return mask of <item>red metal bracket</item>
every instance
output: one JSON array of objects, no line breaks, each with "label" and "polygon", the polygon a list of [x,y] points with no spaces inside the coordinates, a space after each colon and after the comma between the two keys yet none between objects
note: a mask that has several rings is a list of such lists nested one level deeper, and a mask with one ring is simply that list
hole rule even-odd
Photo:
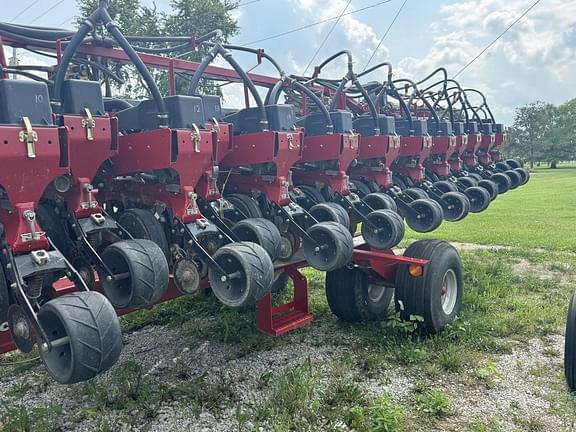
[{"label": "red metal bracket", "polygon": [[268,294],[259,301],[257,305],[257,328],[263,332],[273,336],[279,336],[308,324],[313,320],[313,316],[309,313],[308,304],[308,292],[307,279],[299,271],[295,264],[282,270],[292,279],[294,286],[294,296],[293,301],[277,307],[272,307],[272,293]]}]

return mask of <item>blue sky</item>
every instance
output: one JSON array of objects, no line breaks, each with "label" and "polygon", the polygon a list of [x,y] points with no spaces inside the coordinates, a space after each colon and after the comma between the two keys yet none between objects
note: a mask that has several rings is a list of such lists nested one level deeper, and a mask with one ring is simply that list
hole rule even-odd
[{"label": "blue sky", "polygon": [[[495,112],[505,122],[511,122],[515,107],[538,99],[558,104],[576,96],[576,0],[542,0],[529,14],[459,77],[464,85],[478,88],[486,93]],[[536,0],[408,0],[397,20],[372,61],[391,61],[395,67],[395,75],[422,78],[438,66],[445,66],[453,75],[477,54]],[[233,42],[243,44],[338,15],[346,6],[349,0],[260,0],[239,8],[236,14],[241,30]],[[319,54],[314,64],[340,49],[350,49],[354,53],[356,69],[361,71],[404,0],[391,0],[387,3],[342,18]],[[330,22],[253,46],[262,48],[275,57],[288,72],[301,74],[334,22]],[[24,24],[70,27],[75,13],[75,0],[40,0],[34,7],[15,21]],[[1,21],[10,21],[34,0],[3,4]],[[352,0],[346,11],[352,11],[376,4],[379,0]],[[159,10],[169,10],[169,0],[155,0]],[[337,64],[329,73],[337,78],[345,72]],[[252,59],[241,58],[245,66],[252,66]],[[142,0],[143,4],[152,5],[152,0]],[[270,72],[265,66],[260,72]]]}]

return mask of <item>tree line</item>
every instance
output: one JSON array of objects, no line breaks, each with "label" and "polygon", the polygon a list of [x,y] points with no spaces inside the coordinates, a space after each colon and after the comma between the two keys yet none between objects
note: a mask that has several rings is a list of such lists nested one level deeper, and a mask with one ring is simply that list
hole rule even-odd
[{"label": "tree line", "polygon": [[576,99],[572,99],[564,104],[557,106],[540,101],[531,103],[516,110],[514,122],[508,130],[508,136],[507,143],[504,149],[507,157],[519,158],[530,163],[531,169],[534,165],[543,163],[553,168],[557,167],[558,162],[576,160]]}]

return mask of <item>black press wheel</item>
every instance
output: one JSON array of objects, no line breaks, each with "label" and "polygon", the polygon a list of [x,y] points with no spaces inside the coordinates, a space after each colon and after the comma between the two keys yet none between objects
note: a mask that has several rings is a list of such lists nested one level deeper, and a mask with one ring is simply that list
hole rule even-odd
[{"label": "black press wheel", "polygon": [[303,194],[314,204],[322,203],[326,201],[320,190],[313,186],[304,185],[300,185],[296,188],[300,189]]},{"label": "black press wheel", "polygon": [[352,187],[351,189],[362,198],[363,197],[371,193],[372,192],[369,186],[362,181],[360,180],[351,180]]},{"label": "black press wheel", "polygon": [[276,261],[281,255],[282,241],[281,235],[276,225],[272,222],[264,218],[249,218],[240,221],[233,226],[232,230],[240,241],[256,243],[264,248],[270,257],[272,261]]},{"label": "black press wheel", "polygon": [[487,209],[491,201],[491,196],[487,190],[481,187],[475,186],[477,187],[471,187],[465,190],[464,193],[468,198],[470,202],[470,211],[473,213],[478,213],[483,211]]},{"label": "black press wheel", "polygon": [[393,176],[393,184],[403,190],[409,187],[407,185],[404,181],[400,176],[394,175]]},{"label": "black press wheel", "polygon": [[352,268],[344,267],[326,273],[325,285],[328,304],[332,312],[342,321],[354,322],[384,320],[389,316],[394,289],[386,286],[376,280],[371,280],[371,274],[356,267]]},{"label": "black press wheel", "polygon": [[476,180],[476,182],[479,182],[483,180],[483,178],[480,174],[476,173],[470,173],[466,176],[468,177]]},{"label": "black press wheel", "polygon": [[452,222],[459,221],[465,218],[468,214],[470,210],[470,202],[466,195],[460,192],[446,192],[441,197],[441,203],[444,214],[445,219]]},{"label": "black press wheel", "polygon": [[233,205],[234,208],[241,213],[244,218],[259,218],[263,217],[262,212],[259,206],[257,201],[247,195],[239,193],[232,193],[225,197],[228,202]]},{"label": "black press wheel", "polygon": [[441,181],[434,182],[433,185],[435,187],[444,193],[449,192],[455,192],[459,191],[457,186],[454,182],[446,180],[439,180]]},{"label": "black press wheel", "polygon": [[423,190],[419,188],[415,187],[411,187],[404,190],[403,189],[403,193],[407,195],[414,200],[421,199],[428,199],[429,197],[427,193]]},{"label": "black press wheel", "polygon": [[167,238],[163,226],[156,218],[152,212],[144,209],[133,208],[125,211],[118,217],[118,223],[136,239],[145,239],[150,240],[157,244],[162,250],[168,260],[170,257],[170,251]]},{"label": "black press wheel", "polygon": [[313,218],[320,222],[337,222],[348,228],[350,227],[350,218],[348,212],[341,206],[336,203],[330,202],[315,204],[309,211]]},{"label": "black press wheel", "polygon": [[513,171],[517,172],[520,176],[522,180],[522,185],[527,183],[528,182],[530,178],[530,174],[528,170],[524,168],[520,167],[522,168],[514,168]]},{"label": "black press wheel", "polygon": [[565,345],[564,368],[566,381],[570,391],[576,391],[576,294],[573,294],[568,310],[566,326],[565,341]]},{"label": "black press wheel", "polygon": [[456,179],[457,183],[465,188],[476,186],[478,182],[477,180],[471,177],[467,176],[463,177],[460,177]]},{"label": "black press wheel", "polygon": [[404,256],[429,260],[428,264],[424,267],[422,275],[418,277],[413,276],[409,271],[409,265],[405,264],[399,265],[396,272],[395,306],[402,320],[412,320],[414,316],[419,316],[424,320],[419,323],[421,331],[426,334],[436,334],[443,330],[456,316],[461,308],[463,293],[463,281],[460,257],[456,249],[447,242],[436,240],[421,240],[412,244],[406,249]]},{"label": "black press wheel", "polygon": [[97,292],[78,292],[62,296],[48,302],[41,307],[38,314],[38,320],[46,332],[50,342],[53,343],[52,349],[47,350],[40,344],[40,355],[50,375],[58,382],[64,384],[72,384],[88,380],[107,370],[116,363],[120,355],[122,347],[122,336],[119,321],[113,306],[103,295]]},{"label": "black press wheel", "polygon": [[322,271],[331,271],[342,267],[349,263],[352,257],[353,251],[353,239],[351,234],[345,226],[335,222],[321,222],[309,228],[307,233],[314,242],[304,237],[304,254],[305,258],[310,265],[316,269]]},{"label": "black press wheel", "polygon": [[149,240],[141,239],[118,241],[105,248],[101,256],[102,260],[116,277],[112,278],[104,275],[100,275],[101,286],[104,293],[115,308],[139,308],[153,304],[159,300],[166,291],[169,280],[169,271],[167,262],[163,252],[157,244]]},{"label": "black press wheel", "polygon": [[518,160],[514,159],[509,159],[504,162],[510,167],[510,169],[522,168],[523,166]]},{"label": "black press wheel", "polygon": [[272,262],[269,256],[260,245],[249,242],[239,242],[226,245],[217,250],[213,258],[226,274],[222,274],[216,268],[210,268],[208,276],[213,293],[224,305],[231,307],[244,307],[254,304],[270,291],[274,280],[274,270]]},{"label": "black press wheel", "polygon": [[375,192],[367,195],[363,198],[363,201],[374,210],[382,210],[387,209],[396,212],[398,211],[396,203],[393,198],[386,194],[381,192]]},{"label": "black press wheel", "polygon": [[519,187],[522,183],[522,178],[520,174],[517,171],[513,170],[509,170],[504,172],[504,173],[510,180],[511,184],[510,189],[515,189]]},{"label": "black press wheel", "polygon": [[485,179],[478,182],[478,187],[480,187],[484,189],[489,193],[491,200],[495,200],[498,195],[498,186],[494,181]]},{"label": "black press wheel", "polygon": [[376,210],[368,214],[367,217],[369,223],[365,222],[362,224],[361,231],[363,237],[369,246],[376,249],[388,249],[397,245],[403,238],[405,231],[403,219],[399,214],[391,210],[384,209],[382,210]]},{"label": "black press wheel", "polygon": [[510,178],[506,175],[502,173],[494,173],[490,178],[490,180],[494,182],[498,187],[498,192],[499,194],[503,194],[507,192],[511,187],[512,184]]},{"label": "black press wheel", "polygon": [[500,170],[505,171],[511,170],[513,168],[506,162],[504,162],[500,161],[495,163],[495,167]]},{"label": "black press wheel", "polygon": [[406,221],[409,227],[415,231],[423,233],[432,231],[439,227],[444,219],[442,207],[434,201],[427,199],[429,200],[415,200],[408,205],[417,213],[408,212],[406,216]]}]

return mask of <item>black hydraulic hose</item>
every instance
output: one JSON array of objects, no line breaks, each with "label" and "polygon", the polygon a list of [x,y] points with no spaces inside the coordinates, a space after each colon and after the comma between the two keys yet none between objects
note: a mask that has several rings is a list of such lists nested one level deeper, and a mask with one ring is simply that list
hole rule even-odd
[{"label": "black hydraulic hose", "polygon": [[1,70],[5,74],[13,74],[20,75],[33,80],[43,82],[47,84],[51,84],[53,82],[52,81],[42,77],[40,77],[32,73],[24,71],[24,70],[9,68],[5,68]]},{"label": "black hydraulic hose", "polygon": [[120,85],[125,84],[125,80],[120,77],[112,72],[107,68],[101,64],[87,59],[81,58],[73,58],[70,63],[74,63],[86,65],[96,68],[107,76],[111,78],[115,81]]},{"label": "black hydraulic hose", "polygon": [[468,88],[463,90],[465,93],[468,92],[472,92],[480,95],[483,101],[483,104],[479,107],[486,107],[486,109],[488,113],[493,124],[496,124],[495,119],[487,103],[485,95],[481,92],[479,90],[475,89]]},{"label": "black hydraulic hose", "polygon": [[11,24],[2,22],[0,25],[0,30],[8,32],[30,38],[43,40],[47,41],[50,40],[55,41],[63,39],[67,39],[73,36],[75,32],[65,31],[57,31],[43,28],[39,28],[27,27],[19,25]]},{"label": "black hydraulic hose", "polygon": [[347,50],[343,50],[331,56],[322,63],[319,66],[315,68],[318,75],[324,67],[331,62],[337,58],[343,55],[346,55],[348,60],[348,74],[353,74],[353,60],[351,52]]},{"label": "black hydraulic hose", "polygon": [[134,107],[133,106],[133,105],[124,100],[118,99],[106,99],[105,97],[104,102],[104,106],[106,111],[109,112],[115,112]]},{"label": "black hydraulic hose", "polygon": [[412,116],[409,108],[404,100],[397,90],[392,81],[389,84],[389,89],[393,97],[397,99],[401,107],[405,114],[406,119],[409,125],[409,135],[413,135],[415,131]]},{"label": "black hydraulic hose", "polygon": [[146,83],[155,101],[158,112],[157,116],[159,121],[159,127],[168,127],[169,121],[165,103],[158,87],[151,74],[142,60],[124,37],[109,15],[106,9],[101,9],[101,18],[107,29],[116,40],[120,46],[126,53]]},{"label": "black hydraulic hose", "polygon": [[388,62],[382,62],[372,67],[357,75],[357,78],[360,78],[370,73],[383,67],[387,67],[388,69],[388,81],[392,81],[393,71],[392,64]]},{"label": "black hydraulic hose", "polygon": [[374,102],[356,77],[352,79],[353,83],[360,92],[368,105],[370,112],[374,122],[374,135],[380,135],[380,130],[378,118],[378,113],[375,106]]},{"label": "black hydraulic hose", "polygon": [[200,81],[210,63],[211,64],[219,53],[226,61],[240,76],[245,85],[247,86],[255,101],[260,112],[260,122],[266,130],[268,128],[268,124],[265,106],[254,84],[247,74],[235,60],[229,52],[220,44],[215,44],[208,54],[205,57],[193,76],[190,85],[188,93],[190,95],[196,95]]},{"label": "black hydraulic hose", "polygon": [[[406,82],[410,84],[410,86],[414,89],[414,93],[416,97],[422,101],[426,106],[432,115],[437,128],[437,132],[439,132],[439,126],[440,122],[439,118],[437,114],[427,99],[423,97],[418,88],[416,84],[412,81],[408,79],[400,79],[392,82],[396,83],[401,82]],[[412,94],[411,99],[414,97]]]}]

